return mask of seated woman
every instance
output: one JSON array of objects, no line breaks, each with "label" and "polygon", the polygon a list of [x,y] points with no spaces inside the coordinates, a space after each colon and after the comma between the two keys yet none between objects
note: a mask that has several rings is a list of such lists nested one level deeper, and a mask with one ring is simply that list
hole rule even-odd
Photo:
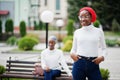
[{"label": "seated woman", "polygon": [[41,64],[44,71],[44,80],[53,80],[56,78],[54,77],[59,77],[61,74],[61,64],[62,66],[70,77],[71,79],[71,75],[72,75],[66,63],[64,58],[63,53],[61,50],[55,48],[55,45],[57,40],[55,36],[50,36],[48,40],[49,47],[41,52]]}]

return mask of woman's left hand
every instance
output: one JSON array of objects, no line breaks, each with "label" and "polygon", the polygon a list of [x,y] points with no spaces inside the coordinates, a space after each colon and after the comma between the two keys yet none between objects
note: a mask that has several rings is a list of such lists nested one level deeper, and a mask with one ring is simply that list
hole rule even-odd
[{"label": "woman's left hand", "polygon": [[100,64],[103,60],[104,62],[104,58],[105,57],[102,56],[98,57],[91,61],[97,64]]},{"label": "woman's left hand", "polygon": [[72,80],[72,76],[73,75],[69,76],[69,80]]}]

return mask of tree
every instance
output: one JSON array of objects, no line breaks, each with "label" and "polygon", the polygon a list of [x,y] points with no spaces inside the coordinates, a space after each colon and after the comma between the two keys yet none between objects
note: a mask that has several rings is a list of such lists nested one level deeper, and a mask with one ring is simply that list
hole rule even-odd
[{"label": "tree", "polygon": [[26,23],[23,21],[21,21],[20,24],[20,34],[23,38],[26,34]]},{"label": "tree", "polygon": [[120,4],[119,6],[120,2],[119,0],[113,0],[115,1],[111,0],[95,0],[94,2],[93,0],[92,7],[94,7],[95,10],[98,16],[97,17],[100,21],[104,27],[102,28],[105,29],[107,28],[104,26],[108,25],[110,27],[108,27],[110,31],[111,29],[113,19],[115,19],[119,22],[117,23],[120,23],[120,18],[119,20],[120,14],[119,16],[120,12],[120,8],[119,10]]},{"label": "tree", "polygon": [[67,29],[67,35],[70,35],[68,36],[73,35],[73,29],[74,29],[73,25],[74,21],[72,20],[68,20]]},{"label": "tree", "polygon": [[[118,4],[120,4],[120,0],[91,0],[92,2],[92,3],[91,7],[95,10],[97,14],[97,18],[103,26],[104,31],[105,29],[110,30],[111,30],[112,23],[113,19],[116,19],[120,25],[120,18],[119,20],[120,14],[119,16],[120,12],[120,8],[119,10],[120,5]],[[69,19],[73,19],[75,22],[79,21],[78,19],[78,15],[77,15],[79,11],[79,9],[83,7],[88,6],[88,0],[67,0],[68,2],[68,17]]]},{"label": "tree", "polygon": [[68,4],[68,18],[74,20],[76,22],[78,22],[78,15],[79,9],[83,7],[83,6],[87,6],[87,1],[89,0],[74,0],[76,1],[72,0],[67,0]]},{"label": "tree", "polygon": [[112,24],[112,31],[115,32],[119,32],[120,30],[120,26],[116,19],[113,19]]}]

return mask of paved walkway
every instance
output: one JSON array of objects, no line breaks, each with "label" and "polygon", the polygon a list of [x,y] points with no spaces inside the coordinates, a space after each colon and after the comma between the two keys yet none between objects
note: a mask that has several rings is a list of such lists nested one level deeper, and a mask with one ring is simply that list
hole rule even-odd
[{"label": "paved walkway", "polygon": [[[110,80],[120,80],[120,48],[108,48],[108,54],[105,61],[100,64],[100,67],[103,68],[108,69],[110,72]],[[19,60],[35,60],[35,61],[39,60],[40,53],[39,52],[37,53],[32,54],[28,52],[27,52],[23,54],[22,52],[22,54],[20,53],[15,54],[17,53],[12,54],[14,53],[1,53],[1,52],[6,51],[6,52],[17,47],[13,46],[15,47],[5,46],[4,46],[0,44],[0,65],[1,64],[5,66],[6,64],[6,60],[10,57],[12,57],[12,59]],[[69,58],[69,54],[66,54],[65,57],[66,61],[72,61],[70,57]],[[40,47],[38,48],[39,45],[36,47],[39,49],[45,48],[45,44],[41,44],[42,47]]]},{"label": "paved walkway", "polygon": [[104,68],[109,69],[111,78],[113,80],[120,80],[120,48],[108,48],[108,54],[105,61],[104,62],[100,64],[100,67]]}]

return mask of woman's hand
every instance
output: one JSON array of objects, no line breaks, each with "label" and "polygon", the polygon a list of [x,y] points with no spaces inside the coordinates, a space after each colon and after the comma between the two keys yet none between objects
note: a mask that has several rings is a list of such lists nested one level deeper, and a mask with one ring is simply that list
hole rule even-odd
[{"label": "woman's hand", "polygon": [[69,80],[72,80],[72,76],[73,75],[69,76]]},{"label": "woman's hand", "polygon": [[95,59],[91,61],[97,64],[100,64],[103,60],[104,62],[104,57],[102,56],[98,57]]},{"label": "woman's hand", "polygon": [[79,58],[79,56],[75,54],[72,54],[70,55],[72,59],[76,62]]},{"label": "woman's hand", "polygon": [[46,72],[50,72],[50,68],[46,66],[45,69]]}]

